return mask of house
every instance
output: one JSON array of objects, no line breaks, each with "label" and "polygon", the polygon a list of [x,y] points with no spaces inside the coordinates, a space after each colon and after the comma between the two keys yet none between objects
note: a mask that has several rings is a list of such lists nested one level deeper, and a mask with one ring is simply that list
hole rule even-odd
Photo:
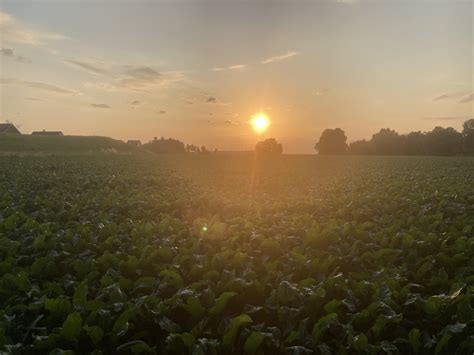
[{"label": "house", "polygon": [[128,139],[127,144],[137,147],[140,147],[142,144],[140,140],[129,140]]},{"label": "house", "polygon": [[21,132],[11,123],[0,123],[0,134],[4,133],[15,134],[21,134]]},{"label": "house", "polygon": [[31,135],[35,135],[52,136],[63,136],[63,133],[60,131],[48,131],[45,130],[41,131],[35,131],[31,133]]}]

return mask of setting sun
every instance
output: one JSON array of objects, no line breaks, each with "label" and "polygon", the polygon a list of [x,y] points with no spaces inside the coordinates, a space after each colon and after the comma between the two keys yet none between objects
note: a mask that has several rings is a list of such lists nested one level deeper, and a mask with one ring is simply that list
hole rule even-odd
[{"label": "setting sun", "polygon": [[259,113],[254,116],[253,117],[250,123],[255,131],[260,134],[266,131],[270,125],[270,121],[268,117],[265,113]]}]

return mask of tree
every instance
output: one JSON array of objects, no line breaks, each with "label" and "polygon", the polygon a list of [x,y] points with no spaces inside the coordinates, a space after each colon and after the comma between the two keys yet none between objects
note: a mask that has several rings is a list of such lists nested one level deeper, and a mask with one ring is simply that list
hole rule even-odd
[{"label": "tree", "polygon": [[426,135],[419,131],[416,132],[411,132],[407,135],[402,137],[402,142],[403,146],[402,148],[403,154],[410,155],[426,155]]},{"label": "tree", "polygon": [[156,139],[146,144],[142,147],[154,153],[185,153],[186,151],[185,144],[178,140],[170,138],[165,139],[164,137],[159,138],[161,139]]},{"label": "tree", "polygon": [[474,152],[474,119],[469,119],[463,123],[463,129],[462,133],[464,144],[464,151],[468,153],[473,154]]},{"label": "tree", "polygon": [[282,154],[283,150],[282,144],[277,141],[277,140],[273,138],[269,138],[265,140],[257,143],[255,147],[255,150],[257,154],[262,155],[277,155]]},{"label": "tree", "polygon": [[426,133],[427,150],[428,154],[435,155],[451,155],[461,153],[463,149],[463,135],[451,127],[445,128],[437,126],[430,132]]},{"label": "tree", "polygon": [[373,147],[371,142],[369,141],[364,140],[360,140],[351,143],[348,148],[348,152],[349,154],[360,155],[366,155],[373,154]]},{"label": "tree", "polygon": [[372,143],[374,148],[375,154],[386,155],[391,155],[402,154],[401,148],[402,144],[402,139],[400,135],[395,131],[387,128],[381,130],[372,136]]},{"label": "tree", "polygon": [[335,155],[342,154],[346,153],[347,149],[347,138],[344,131],[339,128],[334,129],[326,129],[322,134],[320,138],[318,143],[316,143],[315,148],[320,155]]}]

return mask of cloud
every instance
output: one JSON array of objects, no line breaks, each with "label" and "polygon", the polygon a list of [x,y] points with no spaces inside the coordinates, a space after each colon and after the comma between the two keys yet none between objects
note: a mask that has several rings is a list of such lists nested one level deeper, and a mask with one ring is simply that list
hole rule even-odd
[{"label": "cloud", "polygon": [[219,71],[234,70],[238,70],[243,69],[248,65],[242,64],[238,64],[240,65],[234,65],[226,67],[217,67],[212,69],[212,71]]},{"label": "cloud", "polygon": [[126,65],[122,66],[118,66],[112,71],[108,72],[111,80],[110,82],[85,82],[84,87],[99,89],[107,91],[126,90],[145,92],[149,92],[150,90],[165,86],[184,79],[184,76],[182,72],[176,71],[160,72],[153,68],[148,66],[143,66]]},{"label": "cloud", "polygon": [[351,5],[356,3],[356,0],[335,0],[336,3],[345,4]]},{"label": "cloud", "polygon": [[469,94],[463,97],[459,102],[460,103],[466,103],[474,101],[474,93],[470,93],[472,94]]},{"label": "cloud", "polygon": [[43,101],[41,99],[33,97],[27,97],[26,100],[33,101]]},{"label": "cloud", "polygon": [[133,100],[135,101],[130,102],[130,105],[135,106],[137,106],[141,104],[142,103],[138,100]]},{"label": "cloud", "polygon": [[95,74],[102,74],[107,73],[105,69],[100,67],[99,65],[84,61],[66,59],[65,62],[72,65],[76,67],[92,73]]},{"label": "cloud", "polygon": [[188,100],[188,101],[185,102],[189,105],[193,105],[195,103],[193,102]]},{"label": "cloud", "polygon": [[300,53],[295,51],[289,51],[286,53],[281,55],[270,57],[261,61],[261,64],[265,64],[278,61],[281,61],[295,56],[300,55]]},{"label": "cloud", "polygon": [[0,48],[0,55],[2,56],[9,57],[19,62],[28,64],[31,63],[31,60],[27,58],[22,56],[18,56],[14,54],[14,49],[10,48]]},{"label": "cloud", "polygon": [[37,46],[43,45],[50,41],[54,41],[68,39],[65,36],[57,33],[48,32],[32,28],[32,27],[19,21],[11,15],[4,12],[0,11],[0,32],[2,35],[2,41],[9,43],[16,43],[27,44]]},{"label": "cloud", "polygon": [[439,101],[444,100],[450,98],[450,96],[446,94],[444,94],[439,96],[438,96],[432,99],[432,101]]},{"label": "cloud", "polygon": [[75,91],[65,88],[60,87],[52,84],[41,82],[26,81],[24,80],[18,79],[4,78],[0,78],[0,84],[7,85],[19,85],[52,93],[68,95],[76,95],[81,94]]},{"label": "cloud", "polygon": [[165,110],[161,110],[160,109],[159,114],[166,114],[166,111]]},{"label": "cloud", "polygon": [[217,103],[217,99],[214,97],[208,97],[205,102],[208,103]]},{"label": "cloud", "polygon": [[0,54],[3,56],[9,57],[13,57],[14,56],[14,52],[13,49],[9,48],[1,48],[0,50]]},{"label": "cloud", "polygon": [[93,107],[95,108],[108,109],[112,108],[109,105],[105,104],[97,104],[93,103],[89,105]]},{"label": "cloud", "polygon": [[434,116],[432,117],[423,117],[424,120],[441,121],[446,121],[463,120],[467,120],[471,118],[468,116]]}]

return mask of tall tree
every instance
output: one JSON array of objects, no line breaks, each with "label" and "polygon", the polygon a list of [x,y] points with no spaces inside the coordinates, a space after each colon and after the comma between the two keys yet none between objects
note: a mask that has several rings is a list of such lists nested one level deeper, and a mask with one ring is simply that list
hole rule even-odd
[{"label": "tall tree", "polygon": [[474,153],[474,119],[470,119],[466,121],[465,121],[463,125],[463,129],[462,133],[464,142],[464,148],[465,152],[472,154]]},{"label": "tall tree", "polygon": [[269,138],[265,140],[257,143],[255,149],[256,153],[260,155],[269,155],[282,154],[283,150],[282,144],[278,142],[275,138]]},{"label": "tall tree", "polygon": [[317,150],[319,155],[334,155],[345,154],[347,150],[347,138],[344,131],[339,128],[334,129],[326,129],[322,134],[318,142],[315,146],[315,150]]},{"label": "tall tree", "polygon": [[440,127],[435,127],[432,131],[427,133],[426,137],[428,154],[435,155],[452,155],[457,154],[462,152],[463,148],[463,135],[451,127],[446,128]]}]

